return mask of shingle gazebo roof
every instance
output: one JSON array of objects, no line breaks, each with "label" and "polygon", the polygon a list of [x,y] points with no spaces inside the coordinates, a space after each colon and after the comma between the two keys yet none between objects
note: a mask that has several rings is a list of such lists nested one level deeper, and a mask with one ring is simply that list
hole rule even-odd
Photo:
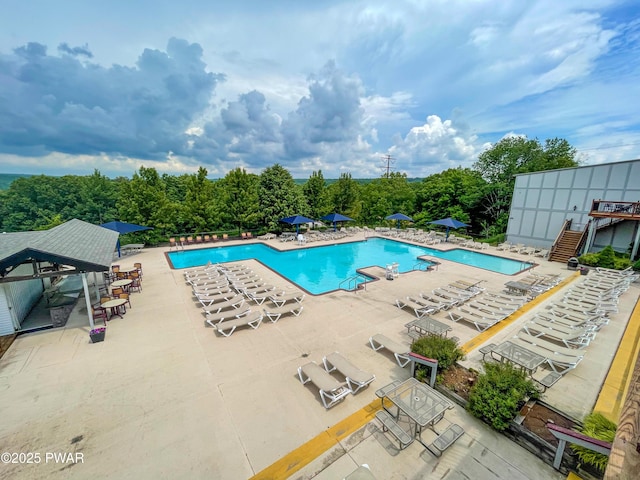
[{"label": "shingle gazebo roof", "polygon": [[113,260],[113,256],[119,233],[77,219],[73,219],[63,224],[45,231],[37,231],[6,233],[0,233],[0,283],[4,281],[11,281],[5,276],[15,267],[24,263],[34,263],[34,278],[48,275],[41,275],[35,264],[43,262],[73,267],[76,273],[108,271]]}]

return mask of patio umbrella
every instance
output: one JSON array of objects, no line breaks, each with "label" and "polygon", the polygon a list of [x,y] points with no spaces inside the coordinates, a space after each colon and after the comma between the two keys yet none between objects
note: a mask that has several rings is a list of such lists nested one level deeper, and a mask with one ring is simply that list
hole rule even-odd
[{"label": "patio umbrella", "polygon": [[441,225],[446,227],[446,237],[445,241],[448,241],[449,231],[452,228],[456,229],[462,227],[466,227],[471,226],[467,224],[454,219],[450,217],[430,222],[428,223],[432,224]]},{"label": "patio umbrella", "polygon": [[[112,230],[116,231],[121,234],[123,234],[153,229],[152,227],[143,226],[135,224],[118,221],[113,221],[99,225],[102,227]],[[119,238],[117,244],[118,253],[118,257],[121,257],[120,244]]]},{"label": "patio umbrella", "polygon": [[401,213],[395,213],[384,218],[387,220],[396,220],[397,222],[397,227],[399,230],[400,226],[400,221],[408,221],[413,222],[413,219],[410,217]]},{"label": "patio umbrella", "polygon": [[304,216],[300,215],[296,215],[288,217],[287,217],[280,219],[280,222],[286,223],[292,225],[296,225],[296,232],[298,235],[299,231],[299,225],[301,224],[308,223],[312,223],[315,221],[314,220]]},{"label": "patio umbrella", "polygon": [[332,213],[321,217],[324,221],[325,220],[329,221],[333,223],[334,231],[336,230],[336,224],[337,222],[346,221],[353,221],[354,219],[338,213]]}]

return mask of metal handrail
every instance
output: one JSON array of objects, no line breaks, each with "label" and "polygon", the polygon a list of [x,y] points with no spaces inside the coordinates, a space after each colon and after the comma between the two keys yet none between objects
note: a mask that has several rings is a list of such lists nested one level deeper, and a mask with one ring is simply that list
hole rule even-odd
[{"label": "metal handrail", "polygon": [[[358,285],[363,285],[364,290],[366,290],[366,285],[369,278],[359,273],[355,275],[347,278],[340,282],[338,289],[344,289],[342,285],[348,282],[348,286],[347,291],[357,291]],[[358,279],[362,279],[362,283],[358,284]],[[355,283],[352,288],[352,282]]]},{"label": "metal handrail", "polygon": [[586,241],[591,222],[591,220],[589,220],[585,226],[582,232],[582,234],[576,246],[575,255],[578,255],[582,250]]},{"label": "metal handrail", "polygon": [[550,250],[549,257],[550,258],[555,251],[564,231],[568,230],[570,228],[572,221],[572,219],[566,219],[562,227],[552,245]]},{"label": "metal handrail", "polygon": [[423,260],[419,260],[418,263],[417,263],[412,266],[412,270],[425,271],[429,271],[432,266],[435,265],[436,269],[439,263],[431,260],[427,260],[425,259]]}]

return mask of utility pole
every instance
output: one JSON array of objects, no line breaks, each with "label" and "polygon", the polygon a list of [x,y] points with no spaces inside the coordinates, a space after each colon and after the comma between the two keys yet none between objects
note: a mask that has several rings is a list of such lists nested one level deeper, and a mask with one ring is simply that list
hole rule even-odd
[{"label": "utility pole", "polygon": [[387,178],[391,178],[390,177],[391,166],[395,163],[395,159],[390,155],[388,154],[382,157],[383,161],[383,168],[382,166],[383,173],[383,177]]}]

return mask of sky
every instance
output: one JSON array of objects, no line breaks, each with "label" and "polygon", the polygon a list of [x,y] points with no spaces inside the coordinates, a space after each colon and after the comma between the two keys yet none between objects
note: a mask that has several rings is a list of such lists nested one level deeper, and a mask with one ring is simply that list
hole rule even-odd
[{"label": "sky", "polygon": [[348,0],[265,0],[97,1],[3,0],[0,21],[0,172],[57,175],[90,175],[96,170],[110,177],[131,176],[143,166],[174,175],[193,173],[203,166],[211,178],[220,178],[237,166],[256,174],[277,162],[301,180],[319,169],[327,179],[347,172],[354,178],[381,177],[386,166],[412,177],[424,177],[451,168],[472,166],[479,154],[509,134],[540,139],[563,138],[576,148],[582,165],[640,159],[640,4],[635,0],[490,1],[482,0]]}]

